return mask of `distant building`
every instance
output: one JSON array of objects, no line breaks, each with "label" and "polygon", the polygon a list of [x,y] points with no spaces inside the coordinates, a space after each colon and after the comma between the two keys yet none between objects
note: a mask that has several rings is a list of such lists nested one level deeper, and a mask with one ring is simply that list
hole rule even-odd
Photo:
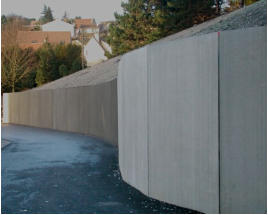
[{"label": "distant building", "polygon": [[112,25],[113,21],[103,21],[105,22],[100,22],[98,25],[100,38],[103,39],[108,35],[109,35],[109,27],[111,23]]},{"label": "distant building", "polygon": [[70,24],[58,19],[57,19],[53,21],[45,24],[43,25],[42,26],[42,31],[46,32],[50,31],[59,32],[65,32],[69,31],[71,33],[71,37],[75,36],[74,35],[74,25],[72,24]]},{"label": "distant building", "polygon": [[75,45],[82,46],[82,43],[78,40],[72,40],[72,44]]},{"label": "distant building", "polygon": [[30,22],[30,26],[33,26],[40,25],[39,21],[37,20],[33,20]]},{"label": "distant building", "polygon": [[71,33],[69,32],[52,32],[34,31],[19,31],[17,37],[18,43],[21,48],[32,48],[35,50],[39,48],[46,42],[53,44],[57,44],[62,43],[68,44],[71,43]]},{"label": "distant building", "polygon": [[99,31],[98,28],[98,27],[94,18],[92,19],[75,19],[74,24],[75,22],[75,35],[78,36],[82,33],[82,32],[92,34],[90,33],[95,33]]},{"label": "distant building", "polygon": [[103,41],[99,41],[99,40],[96,34],[94,35],[93,35],[89,41],[84,47],[84,56],[87,62],[87,66],[92,66],[101,62],[108,59],[107,58],[105,55],[106,50],[107,52],[111,53],[111,49],[109,45]]},{"label": "distant building", "polygon": [[33,20],[32,20],[29,25],[23,25],[21,30],[24,31],[36,31],[36,30],[40,31],[40,25],[39,21]]}]

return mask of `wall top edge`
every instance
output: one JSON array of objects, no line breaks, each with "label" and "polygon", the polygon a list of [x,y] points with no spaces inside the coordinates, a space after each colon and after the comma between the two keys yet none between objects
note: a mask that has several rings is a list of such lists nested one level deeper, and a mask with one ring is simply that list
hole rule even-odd
[{"label": "wall top edge", "polygon": [[208,33],[198,34],[198,32],[193,35],[188,36],[184,37],[167,40],[161,40],[165,38],[163,38],[157,41],[155,41],[151,43],[136,49],[132,50],[128,52],[123,55],[122,54],[122,59],[126,56],[127,56],[134,52],[138,51],[142,49],[145,49],[149,47],[160,46],[164,44],[167,44],[176,41],[182,41],[193,38],[205,37],[211,35],[220,35],[221,33],[228,32],[244,31],[258,29],[267,29],[267,26],[254,26],[256,27],[251,27],[241,28],[229,30],[222,30]]},{"label": "wall top edge", "polygon": [[101,83],[85,85],[83,86],[77,86],[63,87],[48,89],[38,89],[38,90],[35,88],[19,92],[14,92],[6,93],[2,93],[8,95],[10,94],[11,95],[28,93],[32,93],[33,91],[33,93],[37,92],[35,93],[42,92],[51,92],[56,90],[60,90],[75,89],[83,88],[94,87],[108,84],[114,81],[117,81],[117,77],[114,78]]}]

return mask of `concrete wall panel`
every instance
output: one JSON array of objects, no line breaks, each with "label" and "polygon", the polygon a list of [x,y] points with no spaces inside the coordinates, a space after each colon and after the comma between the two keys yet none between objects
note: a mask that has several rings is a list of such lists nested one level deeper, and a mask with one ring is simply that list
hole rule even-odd
[{"label": "concrete wall panel", "polygon": [[38,105],[39,103],[39,112],[38,114],[39,116],[38,125],[36,126],[40,127],[49,128],[53,128],[53,92],[50,90],[39,91],[38,101],[39,100]]},{"label": "concrete wall panel", "polygon": [[66,114],[67,109],[62,107],[68,107],[66,100],[66,90],[64,89],[56,89],[52,91],[54,95],[53,98],[53,114],[54,112],[53,119],[53,128],[58,130],[67,131]]},{"label": "concrete wall panel", "polygon": [[8,94],[9,105],[9,122],[12,123],[47,128],[51,128],[59,130],[82,133],[100,138],[114,144],[117,144],[117,84],[116,80],[112,80],[112,81],[97,85],[91,86],[71,88],[66,88],[51,90],[33,90],[17,93],[12,93]]},{"label": "concrete wall panel", "polygon": [[219,209],[218,152],[218,60],[217,56],[218,50],[218,37],[216,33],[199,37],[195,37],[186,39],[149,46],[148,51],[148,62],[150,82],[149,95],[149,195],[157,199],[185,207],[208,213],[218,213]]},{"label": "concrete wall panel", "polygon": [[130,52],[122,57],[119,66],[118,89],[119,137],[119,159],[120,169],[124,180],[151,197],[174,204],[204,212],[215,213],[219,212],[219,183],[218,130],[218,37],[216,33],[204,36],[180,41],[169,42],[150,46]]},{"label": "concrete wall panel", "polygon": [[3,96],[3,101],[2,99],[3,103],[3,123],[8,123],[9,121],[9,110],[10,112],[9,107],[9,95],[8,93],[4,93]]},{"label": "concrete wall panel", "polygon": [[267,97],[266,93],[267,87],[267,69],[267,60],[266,49],[267,45],[266,36],[266,28],[254,28],[243,30],[221,32],[220,39],[220,122],[220,188],[221,186],[220,204],[222,213],[266,213],[267,205],[267,177],[267,156],[266,151],[267,145],[266,111]]},{"label": "concrete wall panel", "polygon": [[34,126],[39,126],[39,117],[40,111],[38,107],[39,107],[39,102],[38,97],[39,95],[37,91],[33,91],[29,92],[31,96],[30,95],[31,99],[31,104],[30,109],[29,111],[31,112],[29,125]]},{"label": "concrete wall panel", "polygon": [[142,192],[148,195],[148,166],[147,135],[148,137],[147,128],[148,121],[147,116],[147,101],[148,103],[147,94],[147,48],[142,48],[124,55],[119,65],[118,88],[118,109],[119,139],[119,164],[122,176],[124,180]]}]

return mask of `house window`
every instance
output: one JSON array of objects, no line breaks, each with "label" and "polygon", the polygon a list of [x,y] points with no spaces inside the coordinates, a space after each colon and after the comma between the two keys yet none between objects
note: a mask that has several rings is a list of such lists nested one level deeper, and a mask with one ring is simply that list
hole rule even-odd
[{"label": "house window", "polygon": [[37,40],[33,40],[32,43],[37,43]]}]

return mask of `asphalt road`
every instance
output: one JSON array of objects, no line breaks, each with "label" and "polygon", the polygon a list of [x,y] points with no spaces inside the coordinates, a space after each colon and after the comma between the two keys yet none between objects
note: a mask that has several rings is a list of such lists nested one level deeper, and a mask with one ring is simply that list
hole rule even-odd
[{"label": "asphalt road", "polygon": [[2,213],[115,213],[195,213],[195,211],[188,210],[161,202],[147,197],[138,191],[122,181],[118,167],[118,153],[117,148],[111,145],[90,137],[78,134],[54,131],[52,130],[20,126],[11,125],[2,127],[2,140],[10,142],[10,144],[2,148],[2,191],[1,195],[2,199]]}]

